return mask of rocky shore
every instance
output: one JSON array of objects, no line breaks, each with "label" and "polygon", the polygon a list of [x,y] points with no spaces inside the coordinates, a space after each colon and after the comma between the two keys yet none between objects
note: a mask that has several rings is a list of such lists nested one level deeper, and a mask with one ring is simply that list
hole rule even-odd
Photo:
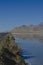
[{"label": "rocky shore", "polygon": [[21,49],[19,48],[15,42],[14,38],[11,33],[0,33],[0,65],[27,65],[27,64],[23,58],[20,54]]}]

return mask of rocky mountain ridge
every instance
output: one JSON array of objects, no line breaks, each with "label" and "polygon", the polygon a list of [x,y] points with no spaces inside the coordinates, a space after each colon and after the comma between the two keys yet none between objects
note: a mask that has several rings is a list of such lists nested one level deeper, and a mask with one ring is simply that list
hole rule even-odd
[{"label": "rocky mountain ridge", "polygon": [[42,34],[43,30],[43,22],[39,23],[41,24],[35,25],[28,25],[30,26],[23,25],[15,28],[10,31],[10,32],[17,33],[30,33],[41,32]]}]

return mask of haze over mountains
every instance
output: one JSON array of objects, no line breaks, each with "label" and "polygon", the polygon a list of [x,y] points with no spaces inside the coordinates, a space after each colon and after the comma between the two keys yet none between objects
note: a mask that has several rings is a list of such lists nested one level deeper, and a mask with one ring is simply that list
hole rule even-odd
[{"label": "haze over mountains", "polygon": [[30,26],[24,25],[20,26],[15,28],[10,31],[10,32],[17,33],[37,33],[35,32],[40,33],[42,33],[43,31],[43,22],[42,22],[37,25],[28,25]]}]

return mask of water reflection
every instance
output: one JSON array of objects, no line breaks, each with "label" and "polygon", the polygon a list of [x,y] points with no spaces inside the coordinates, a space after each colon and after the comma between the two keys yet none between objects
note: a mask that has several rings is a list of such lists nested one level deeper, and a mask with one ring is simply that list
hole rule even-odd
[{"label": "water reflection", "polygon": [[43,65],[43,44],[40,43],[43,43],[43,35],[37,35],[33,34],[35,35],[29,34],[25,35],[24,36],[22,35],[15,35],[16,42],[17,42],[20,48],[22,48],[21,56],[24,56],[22,57],[31,63],[31,65]]},{"label": "water reflection", "polygon": [[26,54],[26,51],[22,50],[20,54],[24,59],[30,59],[36,57],[28,54]]},{"label": "water reflection", "polygon": [[23,55],[21,56],[25,59],[30,59],[35,57],[35,56]]},{"label": "water reflection", "polygon": [[41,34],[18,34],[14,35],[14,37],[24,39],[22,40],[29,39],[34,40],[32,39],[38,40],[43,43],[43,35]]}]

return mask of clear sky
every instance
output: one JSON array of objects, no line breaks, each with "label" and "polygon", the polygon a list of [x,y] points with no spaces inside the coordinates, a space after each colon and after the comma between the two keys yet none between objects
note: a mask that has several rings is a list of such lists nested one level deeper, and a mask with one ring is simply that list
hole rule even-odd
[{"label": "clear sky", "polygon": [[37,24],[43,21],[43,0],[0,0],[0,31],[4,31],[9,30],[15,27],[20,25],[24,25]]}]

